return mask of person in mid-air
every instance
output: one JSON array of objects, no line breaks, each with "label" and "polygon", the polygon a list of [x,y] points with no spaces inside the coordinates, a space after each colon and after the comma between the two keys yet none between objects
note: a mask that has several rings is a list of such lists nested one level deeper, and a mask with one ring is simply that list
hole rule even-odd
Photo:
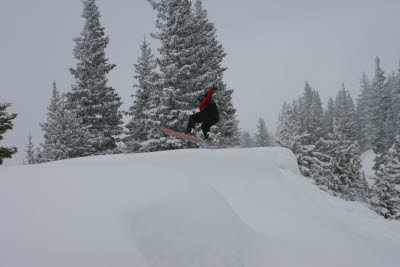
[{"label": "person in mid-air", "polygon": [[202,94],[197,97],[197,99],[200,103],[200,112],[198,112],[189,116],[188,124],[186,129],[185,134],[190,134],[196,123],[202,123],[201,128],[203,132],[205,139],[209,141],[209,136],[208,132],[209,132],[211,127],[216,124],[219,120],[219,113],[218,108],[215,102],[212,98],[214,92],[219,89],[215,86],[209,90],[206,94]]}]

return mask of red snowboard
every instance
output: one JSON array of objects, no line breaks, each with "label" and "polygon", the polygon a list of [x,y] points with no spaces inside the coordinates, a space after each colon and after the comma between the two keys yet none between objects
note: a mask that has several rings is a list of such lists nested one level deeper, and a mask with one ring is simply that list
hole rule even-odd
[{"label": "red snowboard", "polygon": [[214,144],[210,142],[199,139],[182,133],[176,132],[166,128],[164,128],[163,131],[166,134],[170,136],[171,136],[185,140],[190,141],[194,143],[198,144],[210,149],[220,149],[225,148],[219,145]]}]

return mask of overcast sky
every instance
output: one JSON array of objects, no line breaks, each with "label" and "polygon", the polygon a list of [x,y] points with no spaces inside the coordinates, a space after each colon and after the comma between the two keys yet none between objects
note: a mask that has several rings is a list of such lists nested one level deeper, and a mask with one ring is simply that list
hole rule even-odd
[{"label": "overcast sky", "polygon": [[[279,111],[284,100],[291,100],[302,93],[305,81],[309,81],[312,87],[318,90],[325,105],[329,96],[335,96],[343,81],[353,96],[359,93],[359,80],[363,71],[373,75],[375,56],[380,56],[382,66],[387,73],[397,69],[400,56],[400,0],[364,0],[350,1],[334,0],[330,1],[318,0],[248,0],[244,1],[228,0],[203,0],[203,6],[207,9],[210,21],[215,23],[219,40],[227,52],[225,80],[229,87],[235,90],[233,98],[241,128],[254,132],[258,118],[262,115],[271,129],[275,129]],[[0,145],[17,146],[20,152],[11,160],[4,161],[8,165],[22,162],[29,132],[33,135],[33,141],[37,144],[43,140],[39,124],[45,121],[47,108],[51,95],[52,83],[55,79],[61,92],[68,92],[74,82],[68,68],[76,66],[72,54],[74,45],[73,38],[79,36],[83,26],[81,0],[0,0],[0,102],[10,102],[14,105],[10,110],[19,114],[13,131],[9,131]],[[107,49],[107,56],[117,67],[109,74],[109,83],[122,96],[124,111],[132,104],[133,67],[140,53],[140,46],[144,35],[155,31],[156,14],[146,0],[96,0],[102,16],[101,22],[111,40]],[[159,46],[158,40],[149,39],[156,50]]]}]

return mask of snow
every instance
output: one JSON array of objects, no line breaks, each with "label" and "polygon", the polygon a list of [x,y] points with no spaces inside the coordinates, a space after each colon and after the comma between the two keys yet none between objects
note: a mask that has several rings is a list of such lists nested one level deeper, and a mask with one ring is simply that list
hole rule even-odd
[{"label": "snow", "polygon": [[362,167],[362,171],[365,173],[366,179],[368,183],[371,186],[373,184],[375,175],[374,170],[372,169],[375,163],[374,160],[376,156],[373,151],[372,149],[369,150],[361,154]]},{"label": "snow", "polygon": [[399,266],[400,232],[400,222],[386,220],[367,208],[365,204],[343,201],[320,190],[299,173],[295,157],[289,150],[281,148],[260,148],[236,149],[218,150],[180,150],[152,153],[98,156],[35,165],[6,167],[0,167],[0,266],[14,267],[93,266],[183,267],[200,266],[291,266],[364,266]]}]

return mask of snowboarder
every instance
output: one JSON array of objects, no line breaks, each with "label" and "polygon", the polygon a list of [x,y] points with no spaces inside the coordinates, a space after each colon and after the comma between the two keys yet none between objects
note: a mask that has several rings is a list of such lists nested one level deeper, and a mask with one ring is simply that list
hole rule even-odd
[{"label": "snowboarder", "polygon": [[185,134],[189,134],[195,126],[196,123],[202,123],[201,128],[203,132],[205,139],[209,141],[209,136],[208,132],[209,132],[211,127],[216,124],[219,120],[219,113],[218,108],[215,102],[212,98],[214,92],[219,89],[215,86],[209,90],[206,94],[202,94],[197,97],[197,99],[200,103],[200,112],[198,112],[189,116],[188,124],[186,129]]}]

